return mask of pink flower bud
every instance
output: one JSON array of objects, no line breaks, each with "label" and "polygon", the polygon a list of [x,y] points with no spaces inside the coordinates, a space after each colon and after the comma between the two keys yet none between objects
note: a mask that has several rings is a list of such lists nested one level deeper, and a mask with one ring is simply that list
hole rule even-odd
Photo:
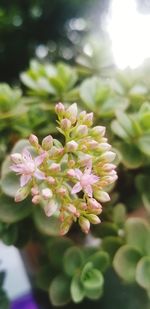
[{"label": "pink flower bud", "polygon": [[98,209],[103,207],[93,198],[89,198],[91,199],[88,199],[88,206],[91,208]]},{"label": "pink flower bud", "polygon": [[55,180],[52,176],[48,176],[46,180],[47,180],[47,182],[51,185],[55,184]]},{"label": "pink flower bud", "polygon": [[89,220],[84,217],[81,216],[79,219],[79,224],[81,228],[84,233],[88,234],[88,233],[90,229],[90,224]]},{"label": "pink flower bud", "polygon": [[20,164],[22,161],[22,155],[19,153],[12,153],[14,154],[10,154],[12,155],[10,156],[13,163],[18,164]]},{"label": "pink flower bud", "polygon": [[105,134],[106,128],[103,126],[97,126],[93,128],[92,129],[91,131],[92,135],[97,136],[95,135],[100,135],[102,138]]},{"label": "pink flower bud", "polygon": [[72,177],[76,177],[76,174],[75,170],[71,169],[70,168],[67,172],[67,176]]},{"label": "pink flower bud", "polygon": [[57,190],[57,194],[61,197],[64,197],[67,193],[67,189],[64,187],[62,187]]},{"label": "pink flower bud", "polygon": [[106,162],[111,162],[115,159],[116,155],[115,153],[110,151],[107,151],[100,156],[101,160],[108,161]]},{"label": "pink flower bud", "polygon": [[76,142],[72,140],[73,141],[69,141],[66,145],[66,151],[69,152],[75,152],[77,150],[78,146],[78,144]]},{"label": "pink flower bud", "polygon": [[94,191],[94,197],[101,202],[106,202],[110,201],[110,197],[108,193],[104,191],[96,190],[98,191]]},{"label": "pink flower bud", "polygon": [[60,230],[60,235],[63,236],[68,233],[69,230],[71,226],[72,222],[72,218],[70,216],[68,217],[61,223]]},{"label": "pink flower bud", "polygon": [[87,125],[89,128],[93,123],[93,112],[89,113],[88,113],[84,116],[83,120],[83,124]]},{"label": "pink flower bud", "polygon": [[115,169],[117,167],[113,164],[111,164],[107,163],[103,165],[103,168],[104,170],[109,172],[110,171]]},{"label": "pink flower bud", "polygon": [[30,191],[30,190],[29,186],[25,186],[20,188],[19,188],[16,193],[15,198],[15,202],[19,202],[24,200],[28,195]]},{"label": "pink flower bud", "polygon": [[86,136],[88,133],[88,127],[85,125],[79,125],[76,129],[75,133],[74,131],[75,136],[80,136],[78,137]]},{"label": "pink flower bud", "polygon": [[97,215],[93,214],[88,214],[90,215],[86,215],[86,216],[91,223],[94,224],[99,224],[101,221]]},{"label": "pink flower bud", "polygon": [[71,121],[69,119],[65,118],[61,120],[60,126],[62,130],[66,131],[70,129],[71,127]]},{"label": "pink flower bud", "polygon": [[97,149],[98,145],[98,142],[94,140],[92,140],[88,142],[88,147],[90,150]]},{"label": "pink flower bud", "polygon": [[38,187],[33,187],[31,190],[32,195],[35,196],[33,195],[38,195],[39,193]]},{"label": "pink flower bud", "polygon": [[60,102],[58,104],[57,103],[55,107],[55,111],[59,116],[63,116],[64,114],[65,109],[64,105]]},{"label": "pink flower bud", "polygon": [[52,163],[50,167],[49,168],[50,171],[53,172],[57,172],[61,170],[60,168],[60,164],[56,163]]},{"label": "pink flower bud", "polygon": [[42,196],[44,199],[48,199],[52,197],[53,193],[52,192],[49,188],[44,188],[46,189],[42,189]]},{"label": "pink flower bud", "polygon": [[57,203],[53,200],[51,200],[44,208],[44,209],[46,216],[50,217],[51,216],[57,211],[58,207]]},{"label": "pink flower bud", "polygon": [[68,211],[73,214],[76,215],[77,211],[75,206],[71,204],[70,203],[67,207]]},{"label": "pink flower bud", "polygon": [[65,117],[69,119],[73,125],[76,121],[77,119],[77,112],[78,112],[77,108],[77,104],[75,103],[74,103],[70,106],[69,107],[66,111],[65,113]]},{"label": "pink flower bud", "polygon": [[103,152],[107,151],[111,149],[111,145],[107,143],[100,143],[97,148],[97,150]]},{"label": "pink flower bud", "polygon": [[53,145],[53,139],[51,135],[49,135],[45,137],[42,142],[42,148],[47,151],[50,150]]},{"label": "pink flower bud", "polygon": [[32,203],[36,205],[37,203],[38,205],[41,200],[41,196],[39,195],[35,195],[34,197],[33,195],[32,202]]},{"label": "pink flower bud", "polygon": [[39,144],[38,138],[33,134],[31,134],[29,138],[29,141],[32,146],[37,147]]}]

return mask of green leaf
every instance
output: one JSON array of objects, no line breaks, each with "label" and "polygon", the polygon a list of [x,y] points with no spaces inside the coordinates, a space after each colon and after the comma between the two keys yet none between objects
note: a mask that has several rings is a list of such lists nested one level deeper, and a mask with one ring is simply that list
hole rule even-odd
[{"label": "green leaf", "polygon": [[58,276],[54,278],[50,286],[49,292],[50,298],[52,305],[57,306],[62,306],[67,304],[70,300],[70,281],[66,276],[62,275],[58,275]]},{"label": "green leaf", "polygon": [[3,192],[7,195],[11,197],[15,197],[16,193],[18,190],[20,186],[19,179],[19,177],[14,174],[16,173],[12,172],[10,172],[8,173],[2,177],[1,182],[1,188]]},{"label": "green leaf", "polygon": [[[58,270],[58,269],[62,270],[63,266],[63,256],[69,247],[73,246],[73,244],[72,240],[66,237],[58,237],[54,236],[56,237],[51,241],[49,246],[48,247],[48,254],[50,261],[51,264]],[[61,251],[61,255],[60,253]]]},{"label": "green leaf", "polygon": [[53,216],[51,217],[47,217],[45,214],[43,209],[39,207],[40,208],[36,208],[34,212],[34,218],[35,224],[39,231],[44,234],[50,236],[57,236],[59,235],[59,231],[60,223],[57,217]]},{"label": "green leaf", "polygon": [[120,203],[116,205],[113,209],[113,220],[118,226],[122,226],[124,224],[126,217],[126,209],[124,205]]},{"label": "green leaf", "polygon": [[105,237],[102,241],[102,249],[106,251],[109,255],[111,258],[111,260],[114,256],[117,250],[123,245],[123,241],[120,237],[112,236],[109,236]]},{"label": "green leaf", "polygon": [[114,223],[104,222],[99,225],[95,226],[93,230],[93,234],[97,237],[103,238],[110,235],[112,236],[116,236],[118,235],[118,231],[117,227]]},{"label": "green leaf", "polygon": [[150,184],[149,186],[150,182],[150,176],[145,174],[146,175],[142,174],[138,174],[140,175],[137,175],[136,180],[136,186],[141,195],[143,203],[147,211],[150,212]]},{"label": "green leaf", "polygon": [[136,280],[139,285],[144,288],[148,290],[150,290],[150,256],[146,256],[144,257],[138,262],[136,270]]},{"label": "green leaf", "polygon": [[149,226],[145,220],[140,218],[131,218],[127,220],[125,224],[125,229],[126,239],[127,243],[136,249],[142,254],[146,254],[147,252],[146,244],[150,234],[150,230]]},{"label": "green leaf", "polygon": [[134,137],[136,132],[135,131],[133,127],[132,121],[129,116],[129,115],[126,114],[120,111],[118,111],[116,112],[117,118],[117,119],[119,123],[125,131],[129,137]]},{"label": "green leaf", "polygon": [[117,120],[113,120],[111,124],[111,128],[113,132],[113,133],[120,137],[120,138],[125,140],[129,140],[129,138],[128,134]]},{"label": "green leaf", "polygon": [[72,276],[79,270],[83,262],[83,255],[81,250],[77,247],[70,247],[66,252],[63,259],[64,269],[67,275]]},{"label": "green leaf", "polygon": [[144,162],[144,158],[141,152],[137,147],[136,145],[127,143],[123,142],[125,143],[118,143],[116,146],[116,147],[119,151],[121,155],[121,160],[126,167],[130,169],[135,169],[141,166]]},{"label": "green leaf", "polygon": [[146,155],[150,157],[150,134],[148,135],[149,134],[145,135],[144,135],[138,139],[138,144],[137,144],[140,150]]},{"label": "green leaf", "polygon": [[141,257],[141,255],[139,251],[133,247],[129,245],[124,245],[119,249],[115,255],[113,262],[113,266],[118,275],[125,281],[129,283],[131,283],[135,282],[135,277],[137,264]]},{"label": "green leaf", "polygon": [[96,253],[89,257],[89,261],[92,262],[94,268],[100,270],[101,272],[105,272],[109,265],[110,261],[108,253],[104,251],[100,250],[96,252]]},{"label": "green leaf", "polygon": [[104,281],[102,273],[98,270],[94,268],[90,265],[92,263],[87,263],[84,267],[81,274],[81,281],[85,290],[87,291],[92,290],[101,290],[103,286]]},{"label": "green leaf", "polygon": [[32,209],[32,204],[31,206],[28,200],[27,202],[27,200],[20,203],[15,203],[13,199],[3,195],[1,195],[0,198],[0,220],[7,223],[14,223],[19,221],[26,217],[31,213]]},{"label": "green leaf", "polygon": [[12,150],[12,153],[18,153],[22,152],[24,148],[28,147],[32,147],[31,146],[28,140],[26,139],[22,139],[18,141],[14,146]]},{"label": "green leaf", "polygon": [[71,295],[72,299],[75,303],[79,303],[80,302],[84,299],[85,293],[84,288],[80,280],[80,279],[79,275],[75,275],[72,280],[71,285]]}]

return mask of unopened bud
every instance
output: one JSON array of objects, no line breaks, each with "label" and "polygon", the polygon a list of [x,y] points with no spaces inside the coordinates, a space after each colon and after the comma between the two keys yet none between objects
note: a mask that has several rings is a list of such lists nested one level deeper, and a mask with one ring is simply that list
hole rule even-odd
[{"label": "unopened bud", "polygon": [[44,208],[45,213],[47,217],[49,217],[53,215],[57,210],[58,206],[57,203],[53,200],[49,202]]},{"label": "unopened bud", "polygon": [[53,193],[52,192],[49,188],[44,188],[46,189],[42,189],[42,196],[44,199],[48,199],[52,197]]},{"label": "unopened bud", "polygon": [[90,222],[90,223],[95,224],[99,224],[101,221],[99,217],[97,215],[93,214],[88,214],[90,215],[86,215],[86,216]]},{"label": "unopened bud", "polygon": [[60,229],[60,235],[62,235],[62,236],[68,233],[69,230],[71,226],[72,222],[72,218],[71,217],[67,217],[61,224]]},{"label": "unopened bud", "polygon": [[64,114],[65,108],[63,104],[60,102],[58,104],[57,103],[55,107],[55,111],[61,118]]},{"label": "unopened bud", "polygon": [[92,135],[97,136],[98,135],[99,137],[99,134],[101,138],[102,137],[105,135],[106,128],[103,126],[97,126],[93,128],[92,129],[91,131]]},{"label": "unopened bud", "polygon": [[29,140],[30,144],[34,147],[36,147],[40,144],[39,143],[37,136],[33,134],[31,134],[29,138]]},{"label": "unopened bud", "polygon": [[47,151],[50,150],[53,145],[53,139],[51,135],[49,135],[45,137],[42,142],[42,148]]},{"label": "unopened bud", "polygon": [[114,152],[108,151],[107,153],[107,151],[101,155],[100,158],[101,159],[108,162],[111,162],[115,159],[116,155]]},{"label": "unopened bud", "polygon": [[71,128],[71,121],[69,119],[65,118],[63,120],[62,118],[60,125],[61,129],[65,131]]},{"label": "unopened bud", "polygon": [[57,194],[62,197],[64,197],[67,193],[67,189],[64,187],[62,187],[57,190]]},{"label": "unopened bud", "polygon": [[75,215],[76,215],[77,211],[75,206],[71,204],[69,204],[67,208],[69,212]]},{"label": "unopened bud", "polygon": [[89,113],[88,113],[84,116],[83,120],[83,124],[87,125],[89,128],[93,123],[93,112]]},{"label": "unopened bud", "polygon": [[38,187],[34,187],[31,189],[31,193],[34,197],[34,195],[38,195],[39,193]]},{"label": "unopened bud", "polygon": [[30,190],[29,186],[25,186],[20,188],[19,188],[16,193],[15,198],[15,202],[19,202],[24,200],[28,195],[30,191]]},{"label": "unopened bud", "polygon": [[83,232],[87,234],[89,232],[90,228],[90,224],[89,220],[84,217],[81,216],[79,219],[79,224]]},{"label": "unopened bud", "polygon": [[55,180],[52,176],[48,176],[46,180],[47,180],[47,182],[51,185],[55,184]]},{"label": "unopened bud", "polygon": [[32,202],[32,203],[36,205],[37,203],[38,205],[41,200],[41,196],[39,195],[35,195],[34,197],[33,195]]},{"label": "unopened bud", "polygon": [[109,151],[111,149],[111,145],[107,143],[100,143],[97,148],[98,151],[102,152]]},{"label": "unopened bud", "polygon": [[85,125],[79,125],[76,129],[76,131],[74,133],[75,136],[80,136],[78,137],[86,136],[88,133],[88,127]]},{"label": "unopened bud", "polygon": [[22,155],[19,153],[12,153],[14,154],[10,154],[12,155],[10,156],[13,163],[17,164],[22,163]]},{"label": "unopened bud", "polygon": [[72,160],[69,160],[68,163],[68,167],[71,168],[75,166],[75,162],[72,158]]},{"label": "unopened bud", "polygon": [[69,169],[67,172],[67,176],[72,177],[76,177],[76,173],[74,169]]},{"label": "unopened bud", "polygon": [[99,145],[97,141],[93,140],[92,140],[88,142],[88,147],[90,150],[97,149],[98,145]]},{"label": "unopened bud", "polygon": [[91,208],[98,209],[103,207],[93,198],[89,198],[91,199],[88,199],[88,206]]},{"label": "unopened bud", "polygon": [[104,170],[109,172],[110,171],[115,169],[117,167],[113,164],[111,164],[107,163],[103,165],[103,168]]},{"label": "unopened bud", "polygon": [[50,171],[52,172],[56,172],[60,171],[60,164],[58,163],[52,163],[50,167],[49,168]]},{"label": "unopened bud", "polygon": [[110,197],[108,193],[104,191],[96,190],[98,191],[94,191],[94,196],[98,201],[102,202],[106,202],[110,201]]},{"label": "unopened bud", "polygon": [[65,113],[65,117],[69,119],[73,125],[76,121],[77,119],[77,112],[78,112],[77,108],[77,104],[75,103],[70,106],[69,107],[66,111]]},{"label": "unopened bud", "polygon": [[78,146],[78,144],[76,142],[72,140],[73,141],[69,141],[66,145],[66,151],[69,152],[75,152],[77,150]]}]

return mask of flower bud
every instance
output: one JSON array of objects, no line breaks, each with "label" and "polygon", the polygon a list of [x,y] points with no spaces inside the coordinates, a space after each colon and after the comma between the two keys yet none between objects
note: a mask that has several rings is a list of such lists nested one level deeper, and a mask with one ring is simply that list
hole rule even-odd
[{"label": "flower bud", "polygon": [[103,169],[108,172],[115,169],[117,167],[115,165],[110,163],[107,163],[103,165]]},{"label": "flower bud", "polygon": [[68,233],[69,230],[71,226],[72,222],[72,218],[70,216],[68,217],[61,223],[60,230],[60,235],[63,236]]},{"label": "flower bud", "polygon": [[49,217],[53,215],[57,210],[58,206],[56,202],[53,200],[51,200],[44,208],[45,213],[47,217]]},{"label": "flower bud", "polygon": [[93,112],[89,113],[88,113],[84,116],[83,121],[82,123],[88,126],[89,128],[93,123]]},{"label": "flower bud", "polygon": [[25,186],[20,188],[19,188],[16,193],[15,198],[15,202],[19,202],[24,200],[28,195],[30,191],[30,190],[29,186]]},{"label": "flower bud", "polygon": [[99,134],[101,138],[102,137],[105,135],[106,128],[103,126],[97,126],[91,129],[91,133],[92,135],[97,136],[98,135],[99,137]]},{"label": "flower bud", "polygon": [[47,199],[51,198],[53,194],[51,190],[48,188],[44,188],[46,189],[42,189],[42,197],[47,200]]},{"label": "flower bud", "polygon": [[42,148],[47,151],[50,150],[53,145],[53,139],[51,135],[49,135],[45,137],[42,142]]},{"label": "flower bud", "polygon": [[88,214],[90,215],[86,215],[86,216],[91,223],[94,224],[99,224],[101,221],[97,215],[93,214]]},{"label": "flower bud", "polygon": [[61,187],[57,190],[57,193],[60,197],[64,197],[67,193],[67,189],[65,187]]},{"label": "flower bud", "polygon": [[72,160],[69,160],[68,163],[68,167],[71,168],[75,166],[75,162],[72,158]]},{"label": "flower bud", "polygon": [[83,232],[87,234],[89,232],[90,228],[90,224],[89,220],[84,217],[80,216],[79,220],[79,224]]},{"label": "flower bud", "polygon": [[66,151],[69,152],[75,152],[76,151],[78,147],[78,143],[76,143],[76,142],[72,140],[73,141],[69,141],[66,145]]},{"label": "flower bud", "polygon": [[111,149],[111,145],[107,143],[100,143],[97,148],[98,151],[102,152],[109,151]]},{"label": "flower bud", "polygon": [[76,177],[76,173],[74,169],[69,169],[67,172],[67,176],[72,177]]},{"label": "flower bud", "polygon": [[34,197],[34,195],[38,195],[39,193],[38,187],[34,187],[31,189],[31,193]]},{"label": "flower bud", "polygon": [[77,104],[75,103],[70,106],[69,107],[66,111],[65,113],[65,117],[69,119],[73,125],[76,121],[77,119],[77,112],[78,112],[77,108]]},{"label": "flower bud", "polygon": [[102,202],[106,202],[110,201],[110,197],[108,193],[104,191],[96,190],[98,191],[94,191],[94,196],[98,201]]},{"label": "flower bud", "polygon": [[62,130],[66,131],[70,129],[71,127],[71,121],[69,119],[65,118],[61,120],[60,126]]},{"label": "flower bud", "polygon": [[61,170],[60,168],[60,164],[58,163],[52,163],[50,167],[49,168],[50,171],[53,172],[57,172]]},{"label": "flower bud", "polygon": [[14,154],[10,154],[12,155],[10,156],[13,163],[18,164],[22,163],[22,155],[19,153],[12,153]]},{"label": "flower bud", "polygon": [[111,162],[115,159],[116,155],[114,152],[108,151],[107,153],[107,151],[101,155],[100,158],[102,160],[109,162]]},{"label": "flower bud", "polygon": [[47,182],[51,185],[55,184],[55,180],[52,176],[48,176],[46,180],[47,180]]},{"label": "flower bud", "polygon": [[98,209],[103,207],[93,198],[89,198],[91,199],[88,199],[88,206],[91,208]]},{"label": "flower bud", "polygon": [[88,127],[85,125],[79,125],[76,129],[74,133],[75,136],[80,136],[78,137],[86,136],[88,133]]},{"label": "flower bud", "polygon": [[97,141],[93,140],[92,140],[88,142],[88,147],[90,150],[97,149],[98,145],[99,145]]},{"label": "flower bud", "polygon": [[41,196],[39,195],[34,195],[32,199],[32,203],[36,205],[37,203],[38,205],[41,200]]},{"label": "flower bud", "polygon": [[64,105],[60,102],[57,104],[56,104],[55,108],[55,112],[61,117],[63,117],[65,109]]},{"label": "flower bud", "polygon": [[29,141],[32,146],[35,147],[39,146],[39,142],[37,137],[35,136],[37,135],[31,134],[29,138]]},{"label": "flower bud", "polygon": [[75,206],[71,204],[70,203],[67,207],[67,210],[71,213],[75,215],[76,215],[77,211]]}]

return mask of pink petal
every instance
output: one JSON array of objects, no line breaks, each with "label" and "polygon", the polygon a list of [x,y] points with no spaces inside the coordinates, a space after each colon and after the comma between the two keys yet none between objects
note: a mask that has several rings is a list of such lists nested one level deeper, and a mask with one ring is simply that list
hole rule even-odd
[{"label": "pink petal", "polygon": [[26,185],[29,181],[31,179],[31,175],[22,175],[20,178],[20,186],[22,187]]},{"label": "pink petal", "polygon": [[58,207],[56,203],[52,202],[48,204],[44,207],[44,209],[46,216],[50,217],[51,216],[55,213]]},{"label": "pink petal", "polygon": [[22,172],[22,168],[20,166],[16,165],[12,165],[11,167],[10,165],[10,169],[15,172],[20,173]]},{"label": "pink petal", "polygon": [[44,160],[46,156],[46,152],[43,152],[43,153],[35,158],[34,161],[36,165],[37,166],[41,165]]},{"label": "pink petal", "polygon": [[40,180],[45,179],[45,174],[43,172],[38,169],[34,172],[34,176],[38,179],[42,179]]},{"label": "pink petal", "polygon": [[99,181],[99,177],[95,175],[91,175],[90,183],[93,184]]},{"label": "pink petal", "polygon": [[84,172],[85,175],[90,175],[91,173],[91,168],[89,167],[87,167]]},{"label": "pink petal", "polygon": [[77,179],[81,180],[79,179],[81,178],[83,174],[80,169],[75,169],[75,172]]},{"label": "pink petal", "polygon": [[22,153],[23,159],[27,161],[32,161],[32,157],[29,151],[25,148]]},{"label": "pink petal", "polygon": [[76,183],[72,189],[71,193],[74,194],[80,192],[82,189],[80,182]]},{"label": "pink petal", "polygon": [[93,193],[93,191],[91,185],[87,185],[84,189],[85,193],[87,193],[89,197],[92,197]]}]

